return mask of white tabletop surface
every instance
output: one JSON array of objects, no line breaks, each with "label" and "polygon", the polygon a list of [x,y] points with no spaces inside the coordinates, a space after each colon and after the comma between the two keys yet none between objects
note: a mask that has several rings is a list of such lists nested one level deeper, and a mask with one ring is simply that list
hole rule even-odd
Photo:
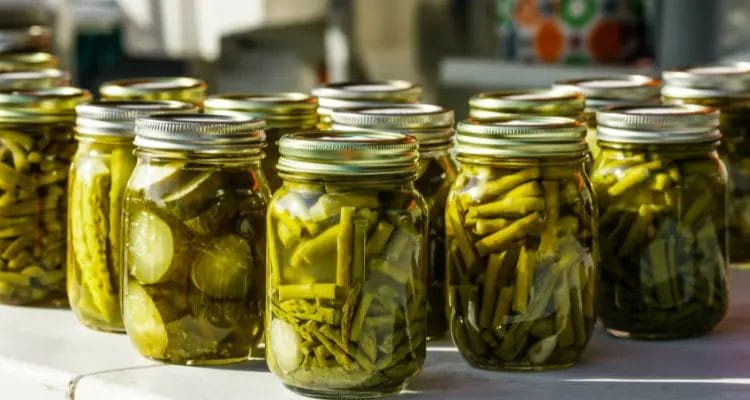
[{"label": "white tabletop surface", "polygon": [[[483,371],[469,367],[447,340],[428,346],[428,357],[423,371],[399,397],[421,399],[604,399],[608,400],[629,399],[750,399],[750,271],[732,271],[730,313],[713,333],[703,338],[668,342],[650,342],[615,339],[597,329],[579,365],[566,370],[540,373],[510,373]],[[80,400],[171,400],[296,399],[303,398],[285,389],[267,369],[263,361],[253,361],[230,367],[188,367],[159,364],[139,356],[125,336],[90,331],[80,325],[70,311],[0,306],[0,400],[23,400],[71,399]]]}]

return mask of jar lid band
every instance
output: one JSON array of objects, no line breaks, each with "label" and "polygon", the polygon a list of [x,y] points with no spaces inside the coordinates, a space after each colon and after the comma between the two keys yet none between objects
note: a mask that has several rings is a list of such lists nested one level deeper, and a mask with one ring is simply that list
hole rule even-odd
[{"label": "jar lid band", "polygon": [[181,112],[198,112],[197,108],[191,104],[177,101],[101,101],[83,104],[76,106],[76,130],[78,134],[96,136],[116,136],[135,137],[135,120],[140,117],[146,117],[157,114]]},{"label": "jar lid band", "polygon": [[237,156],[253,156],[260,155],[265,144],[264,121],[246,117],[235,117],[213,114],[183,113],[168,113],[149,116],[136,119],[136,136],[134,142],[136,147],[155,150],[196,152],[209,154]]},{"label": "jar lid band", "polygon": [[715,109],[698,105],[686,104],[688,105],[642,105],[610,107],[597,112],[598,140],[629,143],[690,143],[713,142],[720,139],[721,135],[717,129],[719,125],[719,112]]},{"label": "jar lid band", "polygon": [[250,93],[226,94],[211,96],[205,100],[205,107],[208,112],[221,112],[226,111],[247,112],[257,114],[264,114],[277,116],[291,116],[298,115],[303,116],[312,115],[316,113],[318,102],[316,98],[303,93],[287,92],[281,92],[277,93]]},{"label": "jar lid band", "polygon": [[469,103],[471,110],[483,110],[502,113],[515,114],[542,115],[561,115],[570,116],[583,111],[585,104],[583,95],[577,90],[569,88],[554,88],[550,89],[532,89],[510,90],[480,93],[470,98]]},{"label": "jar lid band", "polygon": [[557,88],[580,91],[584,96],[586,100],[586,106],[589,106],[590,100],[639,101],[648,100],[659,97],[661,85],[661,81],[645,75],[631,74],[629,75],[616,75],[596,78],[576,79],[557,82],[553,87]]},{"label": "jar lid band", "polygon": [[418,144],[416,138],[396,133],[347,131],[317,131],[282,136],[279,142],[279,151],[281,156],[277,165],[278,172],[292,174],[308,174],[314,176],[346,176],[353,175],[376,176],[390,175],[407,177],[416,175],[418,164]]},{"label": "jar lid band", "polygon": [[405,102],[416,102],[421,98],[422,92],[421,86],[402,80],[387,80],[383,81],[340,82],[314,88],[311,93],[319,98],[362,101]]},{"label": "jar lid band", "polygon": [[588,148],[585,141],[586,129],[586,123],[572,119],[561,117],[520,117],[516,119],[486,123],[469,120],[458,123],[456,139],[456,149],[459,154],[494,157],[508,156],[517,157],[545,157],[581,155]]}]

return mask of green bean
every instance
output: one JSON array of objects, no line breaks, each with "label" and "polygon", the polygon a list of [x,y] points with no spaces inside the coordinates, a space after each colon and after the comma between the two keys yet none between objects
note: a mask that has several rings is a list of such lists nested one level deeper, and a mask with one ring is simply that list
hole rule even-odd
[{"label": "green bean", "polygon": [[[622,162],[622,157],[631,158],[619,150],[603,149],[593,175],[594,188],[599,195],[601,212],[600,239],[604,262],[602,272],[600,305],[605,326],[613,332],[641,338],[669,338],[694,336],[706,333],[720,320],[726,309],[726,283],[722,273],[727,264],[724,248],[726,220],[722,198],[726,197],[726,186],[721,180],[721,168],[712,155],[672,155],[650,160],[642,156],[635,162]],[[709,236],[722,238],[698,244],[698,232],[710,232]],[[594,306],[582,298],[584,313],[589,313]],[[611,175],[623,176],[616,183],[604,178]],[[709,259],[700,258],[702,253],[718,255]],[[693,316],[682,312],[688,309],[694,310]],[[575,314],[574,323],[580,317]]]},{"label": "green bean", "polygon": [[[276,243],[276,248],[269,247],[270,267],[279,269],[279,279],[270,282],[267,303],[272,314],[267,336],[269,368],[295,386],[349,389],[398,386],[418,370],[424,358],[426,289],[422,249],[426,227],[426,207],[416,195],[394,190],[350,190],[342,185],[326,185],[323,191],[304,193],[295,186],[285,182],[275,195],[269,210],[269,240]],[[298,217],[302,227],[306,219],[316,221],[319,231],[278,229],[287,225],[279,215]],[[297,199],[303,199],[309,205],[309,218],[292,211]],[[292,301],[296,308],[276,311],[275,303],[283,305]],[[302,353],[302,348],[312,349],[312,355]]]},{"label": "green bean", "polygon": [[[454,186],[446,211],[448,260],[447,264],[448,310],[451,331],[462,355],[473,365],[484,368],[535,369],[574,365],[591,334],[595,317],[593,303],[595,285],[589,285],[589,276],[596,276],[593,253],[592,221],[593,205],[578,183],[583,166],[553,174],[551,168],[534,166],[516,169],[468,169],[463,173],[472,179],[460,180],[466,186]],[[467,208],[464,194],[487,193],[491,194],[475,197]]]}]

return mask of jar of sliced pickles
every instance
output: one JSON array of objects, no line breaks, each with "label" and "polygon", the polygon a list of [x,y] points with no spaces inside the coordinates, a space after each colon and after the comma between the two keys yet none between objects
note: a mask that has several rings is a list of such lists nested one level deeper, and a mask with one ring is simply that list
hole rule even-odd
[{"label": "jar of sliced pickles", "polygon": [[49,53],[41,52],[33,52],[31,53],[4,53],[0,54],[0,73],[4,72],[19,71],[25,71],[47,69],[54,69],[59,67],[59,61],[57,57]]},{"label": "jar of sliced pickles", "polygon": [[268,146],[265,150],[265,156],[261,164],[272,192],[279,188],[282,182],[278,175],[275,167],[279,157],[278,146],[278,141],[283,134],[313,130],[316,126],[318,121],[317,110],[318,104],[316,98],[302,93],[275,93],[229,94],[212,96],[207,99],[205,103],[206,112],[230,115],[242,115],[251,116],[266,121],[266,131]]},{"label": "jar of sliced pickles", "polygon": [[136,120],[135,142],[137,162],[125,191],[123,210],[123,320],[128,336],[141,354],[152,359],[181,364],[221,364],[245,360],[262,338],[265,284],[265,211],[270,195],[260,165],[265,138],[263,122],[256,119],[205,114],[164,114]]},{"label": "jar of sliced pickles", "polygon": [[429,208],[428,247],[427,272],[428,278],[428,323],[427,330],[428,340],[443,337],[447,331],[447,324],[445,313],[444,283],[445,279],[445,204],[449,190],[457,174],[457,166],[450,153],[453,144],[454,120],[453,111],[435,105],[419,104],[405,104],[403,105],[390,105],[386,107],[334,111],[331,116],[334,130],[358,129],[372,131],[390,131],[414,136],[419,141],[419,168],[415,187],[426,200]]},{"label": "jar of sliced pickles", "polygon": [[317,397],[376,397],[399,392],[421,368],[425,358],[427,281],[426,272],[428,208],[426,203],[414,186],[418,165],[417,141],[412,137],[394,133],[348,132],[305,133],[283,136],[280,141],[279,172],[285,183],[275,193],[268,210],[268,288],[266,334],[266,349],[269,368],[292,390]]},{"label": "jar of sliced pickles", "polygon": [[555,117],[531,117],[492,123],[462,122],[457,126],[457,155],[460,166],[460,173],[449,195],[446,213],[447,306],[450,332],[462,356],[473,366],[486,369],[525,370],[545,370],[572,366],[577,362],[591,335],[596,317],[595,303],[598,273],[597,215],[593,191],[584,169],[586,157],[585,124],[572,119]]},{"label": "jar of sliced pickles", "polygon": [[581,120],[585,120],[584,111],[584,98],[580,91],[572,88],[554,88],[550,89],[518,89],[479,93],[469,99],[470,117],[478,121],[488,121],[502,119],[510,119],[519,115],[526,116],[546,116],[567,117]]},{"label": "jar of sliced pickles", "polygon": [[165,100],[180,101],[203,107],[203,103],[207,86],[205,82],[198,79],[187,77],[155,77],[151,78],[141,78],[117,80],[106,82],[101,85],[99,89],[99,93],[102,100]]},{"label": "jar of sliced pickles", "polygon": [[329,129],[331,125],[330,115],[335,110],[342,110],[366,107],[376,107],[394,103],[416,103],[420,101],[422,94],[422,87],[406,81],[396,80],[387,80],[385,81],[341,82],[318,87],[312,90],[312,95],[318,97],[319,104],[318,111],[320,129]]},{"label": "jar of sliced pickles", "polygon": [[56,69],[41,69],[39,70],[0,72],[0,90],[17,89],[42,89],[56,87],[65,86],[70,84],[70,77],[67,72]]},{"label": "jar of sliced pickles", "polygon": [[621,75],[604,77],[579,79],[562,81],[555,84],[555,88],[579,90],[585,96],[585,117],[588,128],[586,139],[593,157],[597,156],[599,152],[596,136],[596,111],[611,106],[634,104],[659,104],[661,81],[642,75]]},{"label": "jar of sliced pickles", "polygon": [[750,267],[750,141],[748,137],[750,133],[750,64],[736,64],[665,71],[663,75],[665,85],[662,91],[662,102],[669,104],[696,104],[718,108],[720,112],[720,129],[723,136],[719,151],[725,161],[730,180],[729,216],[730,248],[730,257],[733,264],[745,268]]},{"label": "jar of sliced pickles", "polygon": [[609,333],[619,337],[646,339],[666,339],[692,337],[707,333],[721,320],[727,309],[726,269],[728,264],[727,249],[727,173],[716,149],[721,136],[718,130],[719,114],[715,110],[700,106],[643,105],[617,107],[597,112],[598,135],[601,152],[595,163],[592,179],[599,203],[602,262],[600,297],[601,320]]},{"label": "jar of sliced pickles", "polygon": [[25,91],[0,91],[0,167],[0,303],[30,305],[66,305],[65,278],[67,183],[70,162],[76,147],[73,135],[76,105],[91,99],[87,91],[70,87]]},{"label": "jar of sliced pickles", "polygon": [[119,297],[121,277],[121,221],[123,196],[127,182],[135,165],[132,142],[135,135],[135,119],[157,113],[196,111],[195,107],[186,103],[162,101],[146,102],[142,101],[116,102],[85,103],[76,107],[77,118],[76,135],[79,144],[71,166],[69,181],[67,264],[67,292],[71,307],[78,318],[86,327],[106,331],[124,331],[121,314]]}]

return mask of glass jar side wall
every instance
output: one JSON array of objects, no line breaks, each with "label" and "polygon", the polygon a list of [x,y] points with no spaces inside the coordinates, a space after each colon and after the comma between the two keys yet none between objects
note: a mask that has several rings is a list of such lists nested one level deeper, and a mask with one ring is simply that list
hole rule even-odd
[{"label": "glass jar side wall", "polygon": [[124,217],[124,248],[123,317],[127,332],[136,348],[145,356],[167,362],[186,364],[221,364],[244,360],[259,343],[262,336],[265,282],[265,209],[270,195],[257,159],[251,162],[207,162],[202,160],[166,158],[141,151],[125,194]]},{"label": "glass jar side wall", "polygon": [[611,334],[624,337],[668,339],[702,335],[711,330],[724,316],[727,306],[726,268],[728,264],[726,199],[727,195],[726,170],[712,144],[684,145],[678,150],[655,146],[618,145],[600,141],[603,150],[596,162],[592,179],[599,200],[601,225],[602,271],[600,305],[602,322]]},{"label": "glass jar side wall", "polygon": [[269,367],[289,388],[310,395],[339,398],[344,394],[358,397],[383,395],[397,392],[421,369],[426,353],[426,262],[427,206],[412,184],[370,182],[303,181],[285,177],[284,185],[274,195],[268,214],[268,241],[267,358]]},{"label": "glass jar side wall", "polygon": [[67,183],[69,165],[76,148],[70,123],[48,125],[36,124],[2,124],[0,135],[0,199],[0,214],[3,234],[0,243],[0,302],[10,304],[53,306],[66,305],[65,278]]},{"label": "glass jar side wall", "polygon": [[460,157],[461,171],[448,199],[446,215],[447,227],[447,295],[450,330],[460,352],[471,365],[487,369],[540,370],[566,367],[575,364],[591,336],[596,315],[597,267],[596,214],[592,189],[584,172],[584,157],[569,160],[537,159],[500,160]]}]

